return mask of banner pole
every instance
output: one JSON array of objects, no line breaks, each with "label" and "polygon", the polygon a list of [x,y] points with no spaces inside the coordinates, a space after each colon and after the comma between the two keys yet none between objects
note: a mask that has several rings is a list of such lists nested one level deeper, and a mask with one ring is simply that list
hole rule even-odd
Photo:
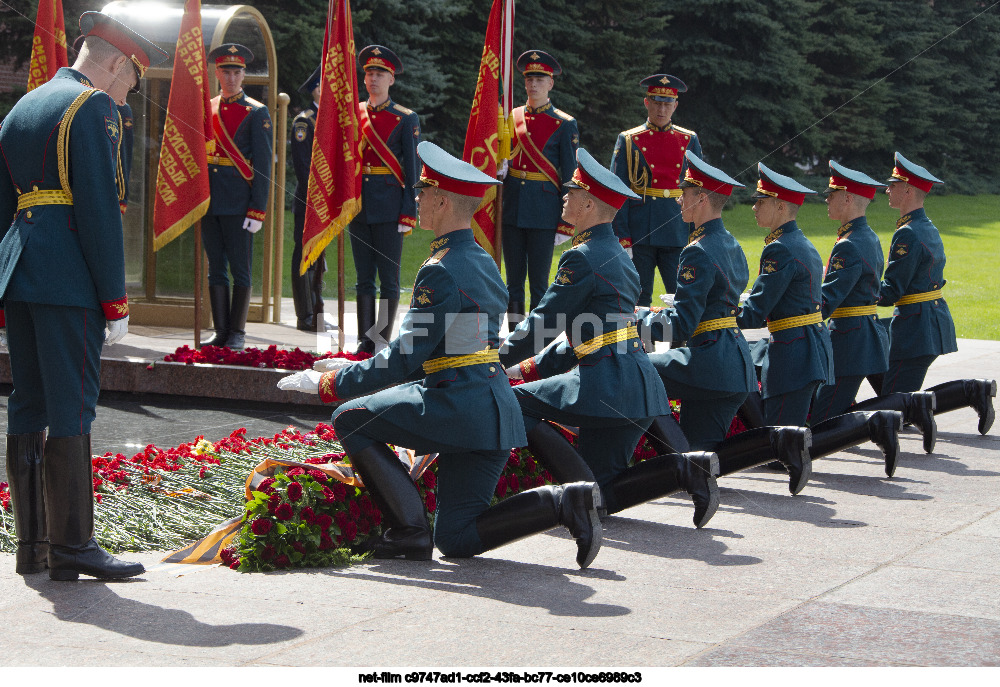
[{"label": "banner pole", "polygon": [[194,285],[194,303],[195,307],[194,316],[194,347],[197,351],[201,346],[200,334],[201,330],[202,294],[202,277],[203,267],[202,262],[201,221],[199,220],[194,223],[194,248],[195,252],[194,261],[195,280]]},{"label": "banner pole", "polygon": [[340,231],[337,238],[338,252],[338,342],[339,352],[343,352],[346,344],[344,324],[345,316],[345,287],[344,270],[345,260],[344,256],[345,246],[344,231]]}]

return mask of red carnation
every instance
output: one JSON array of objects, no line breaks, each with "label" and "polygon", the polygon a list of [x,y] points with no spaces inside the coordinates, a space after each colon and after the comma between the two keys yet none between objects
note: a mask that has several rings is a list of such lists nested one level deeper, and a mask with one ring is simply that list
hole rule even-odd
[{"label": "red carnation", "polygon": [[273,486],[276,481],[273,477],[269,477],[264,479],[257,488],[257,491],[268,493],[268,492]]},{"label": "red carnation", "polygon": [[357,522],[357,527],[359,532],[364,535],[368,535],[371,528],[371,522],[367,518],[361,517]]},{"label": "red carnation", "polygon": [[290,501],[297,501],[302,497],[303,491],[301,484],[294,482],[289,483],[287,489],[287,495]]},{"label": "red carnation", "polygon": [[361,513],[360,508],[356,500],[351,500],[348,505],[348,513],[352,519],[357,519]]},{"label": "red carnation", "polygon": [[261,553],[261,559],[265,561],[269,561],[275,558],[277,552],[273,545],[267,545]]},{"label": "red carnation", "polygon": [[320,550],[327,550],[332,548],[336,545],[334,542],[325,531],[321,535],[319,547]]},{"label": "red carnation", "polygon": [[274,561],[275,567],[280,569],[290,567],[290,559],[284,554],[277,557]]},{"label": "red carnation", "polygon": [[269,498],[268,504],[267,508],[269,513],[274,513],[277,508],[281,502],[281,496],[275,493],[272,493]]},{"label": "red carnation", "polygon": [[240,565],[240,560],[237,559],[232,562],[229,567],[233,570],[238,570],[238,569]]},{"label": "red carnation", "polygon": [[285,471],[285,476],[292,477],[305,474],[305,469],[299,467],[295,467]]},{"label": "red carnation", "polygon": [[359,505],[363,515],[369,515],[373,512],[374,506],[368,494],[365,494],[361,497]]},{"label": "red carnation", "polygon": [[512,492],[516,493],[520,491],[520,487],[518,478],[516,474],[509,474],[508,477],[508,481],[509,487]]},{"label": "red carnation", "polygon": [[428,512],[434,513],[436,509],[436,495],[432,492],[428,492],[425,497],[425,502]]},{"label": "red carnation", "polygon": [[300,511],[299,516],[300,520],[310,525],[314,524],[315,520],[315,517],[313,509],[309,507],[305,507]]},{"label": "red carnation", "polygon": [[423,474],[422,480],[425,488],[429,489],[433,489],[436,485],[436,474],[430,470],[426,470]]},{"label": "red carnation", "polygon": [[275,511],[275,517],[281,521],[287,521],[293,517],[293,510],[290,504],[286,503],[283,503],[277,507]]},{"label": "red carnation", "polygon": [[333,522],[333,518],[328,514],[322,513],[315,517],[315,522],[320,528],[324,532],[329,529]]},{"label": "red carnation", "polygon": [[328,481],[329,478],[327,474],[321,471],[322,470],[310,469],[307,474],[319,483],[324,484]]},{"label": "red carnation", "polygon": [[306,554],[306,547],[301,541],[295,541],[290,544],[296,551],[304,555]]},{"label": "red carnation", "polygon": [[271,520],[266,518],[256,518],[251,524],[251,531],[258,536],[265,536],[271,531],[273,524]]},{"label": "red carnation", "polygon": [[325,502],[330,503],[336,503],[338,500],[335,492],[327,487],[323,487],[323,494]]},{"label": "red carnation", "polygon": [[357,525],[353,522],[346,522],[342,529],[344,533],[344,537],[346,541],[352,541],[356,538],[358,533],[358,529]]}]

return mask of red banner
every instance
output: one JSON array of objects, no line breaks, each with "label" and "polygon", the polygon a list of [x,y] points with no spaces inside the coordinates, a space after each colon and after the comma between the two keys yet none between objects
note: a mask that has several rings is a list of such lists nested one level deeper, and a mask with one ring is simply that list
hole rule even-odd
[{"label": "red banner", "polygon": [[309,266],[318,259],[325,248],[359,212],[361,207],[361,165],[356,56],[349,0],[330,0],[324,43],[321,82],[321,94],[313,143],[309,176],[300,273],[304,275]]},{"label": "red banner", "polygon": [[167,111],[158,167],[153,219],[154,235],[154,250],[158,250],[182,233],[208,211],[210,195],[206,149],[206,143],[213,138],[210,116],[205,45],[201,26],[201,0],[186,0],[175,52]]},{"label": "red banner", "polygon": [[32,47],[27,91],[30,91],[51,79],[59,68],[68,66],[67,48],[62,0],[40,0],[38,5]]},{"label": "red banner", "polygon": [[[509,78],[510,70],[501,68],[505,61],[510,62],[510,53],[506,38],[511,34],[513,18],[513,0],[494,0],[487,27],[477,85],[471,109],[463,153],[463,159],[490,176],[496,177],[499,157],[509,150],[509,134],[507,130],[505,113],[500,105],[501,94],[509,93],[509,82],[504,88],[501,83],[501,70],[505,79]],[[493,257],[497,258],[499,247],[495,245],[497,216],[501,209],[497,206],[497,187],[490,187],[473,219],[472,226],[477,242]]]}]

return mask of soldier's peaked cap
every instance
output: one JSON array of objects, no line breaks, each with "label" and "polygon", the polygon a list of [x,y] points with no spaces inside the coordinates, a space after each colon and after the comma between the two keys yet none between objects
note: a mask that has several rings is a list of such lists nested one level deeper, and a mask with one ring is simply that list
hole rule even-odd
[{"label": "soldier's peaked cap", "polygon": [[376,45],[369,45],[361,50],[358,56],[358,62],[363,70],[374,69],[380,69],[394,75],[403,73],[403,66],[399,57],[392,51],[384,46]]},{"label": "soldier's peaked cap", "polygon": [[789,177],[777,173],[771,170],[762,163],[758,163],[759,179],[753,199],[772,197],[799,205],[803,204],[805,195],[813,195],[817,193]]},{"label": "soldier's peaked cap", "polygon": [[530,50],[521,54],[518,58],[516,64],[519,71],[526,76],[530,74],[539,74],[549,76],[561,75],[562,71],[561,67],[554,57],[547,53],[541,50]]},{"label": "soldier's peaked cap", "polygon": [[647,98],[656,101],[672,101],[677,99],[678,93],[686,92],[687,88],[686,84],[676,76],[665,74],[654,74],[640,81],[640,85],[647,87]]},{"label": "soldier's peaked cap", "polygon": [[902,181],[907,183],[926,192],[930,191],[934,183],[944,183],[944,181],[933,175],[923,167],[909,161],[901,153],[896,152],[893,172],[887,182],[892,183]]},{"label": "soldier's peaked cap", "polygon": [[706,163],[689,150],[684,154],[688,164],[685,172],[685,176],[679,185],[680,188],[693,187],[700,187],[707,191],[730,196],[734,188],[744,188],[744,185],[729,176],[721,170]]},{"label": "soldier's peaked cap", "polygon": [[169,58],[169,54],[144,37],[110,16],[96,11],[82,13],[79,22],[81,34],[85,36],[95,36],[104,40],[119,50],[133,62],[140,78],[142,78],[149,67],[158,65]]},{"label": "soldier's peaked cap", "polygon": [[245,46],[234,43],[225,43],[212,50],[208,55],[208,60],[214,62],[217,67],[226,68],[230,67],[237,68],[244,67],[253,62],[254,56],[251,50]]},{"label": "soldier's peaked cap", "polygon": [[577,152],[577,167],[571,179],[564,186],[571,188],[578,188],[588,191],[598,199],[612,206],[617,209],[621,208],[627,198],[638,199],[640,198],[624,184],[619,177],[597,162],[587,150],[581,147]]},{"label": "soldier's peaked cap", "polygon": [[499,185],[500,181],[482,172],[472,165],[451,155],[432,142],[422,140],[417,147],[417,153],[423,165],[419,181],[413,187],[420,188],[433,186],[441,190],[472,197],[482,198],[490,186]]},{"label": "soldier's peaked cap", "polygon": [[318,65],[309,78],[298,88],[299,92],[306,94],[311,94],[314,89],[320,84],[322,65]]},{"label": "soldier's peaked cap", "polygon": [[824,191],[826,195],[838,190],[843,190],[872,200],[879,189],[885,188],[886,184],[877,181],[862,172],[845,167],[830,159],[829,164],[831,174],[828,186]]}]

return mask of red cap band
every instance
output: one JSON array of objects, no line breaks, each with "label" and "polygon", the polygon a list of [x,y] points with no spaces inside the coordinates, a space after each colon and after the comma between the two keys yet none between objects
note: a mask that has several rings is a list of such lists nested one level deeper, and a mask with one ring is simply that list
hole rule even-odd
[{"label": "red cap band", "polygon": [[829,189],[845,190],[851,193],[868,198],[870,200],[874,198],[876,191],[876,187],[856,182],[834,174],[830,176]]},{"label": "red cap band", "polygon": [[915,175],[904,169],[895,166],[891,176],[896,179],[903,181],[925,192],[930,192],[934,182],[929,181]]},{"label": "red cap band", "polygon": [[578,166],[572,177],[572,182],[581,188],[589,192],[599,200],[608,204],[616,209],[620,209],[626,200],[626,196],[611,190],[597,182]]},{"label": "red cap band", "polygon": [[727,196],[731,196],[734,186],[725,182],[720,181],[704,174],[692,166],[690,166],[686,169],[684,181],[696,185],[703,188],[707,191],[716,193]]},{"label": "red cap band", "polygon": [[761,177],[758,181],[756,190],[759,193],[798,205],[803,205],[805,194],[800,192],[791,191],[782,187],[772,183],[765,177]]},{"label": "red cap band", "polygon": [[436,187],[441,190],[450,192],[465,196],[482,198],[490,186],[490,184],[481,184],[472,182],[460,181],[440,174],[431,169],[427,165],[423,165],[420,181],[427,185]]},{"label": "red cap band", "polygon": [[119,50],[137,64],[143,74],[150,65],[150,61],[146,52],[125,33],[115,30],[112,25],[103,23],[95,23],[87,36],[95,36],[104,40]]}]

